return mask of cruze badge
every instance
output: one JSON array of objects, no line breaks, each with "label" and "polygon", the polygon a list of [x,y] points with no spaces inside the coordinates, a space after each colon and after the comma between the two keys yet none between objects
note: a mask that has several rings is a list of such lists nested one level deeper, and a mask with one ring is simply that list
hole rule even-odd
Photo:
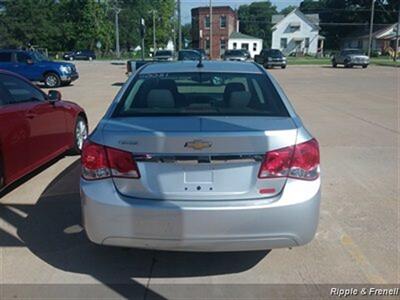
[{"label": "cruze badge", "polygon": [[199,140],[194,140],[192,141],[186,142],[184,146],[186,148],[190,148],[196,150],[202,150],[208,148],[210,148],[212,145],[212,143],[210,142]]}]

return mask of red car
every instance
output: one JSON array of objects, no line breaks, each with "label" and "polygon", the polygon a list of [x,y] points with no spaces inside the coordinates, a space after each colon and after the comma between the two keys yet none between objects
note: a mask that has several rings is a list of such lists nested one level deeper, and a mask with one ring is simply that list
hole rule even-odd
[{"label": "red car", "polygon": [[25,79],[16,74],[0,70],[0,190],[51,160],[68,151],[79,153],[88,134],[87,118],[83,109],[75,103],[61,100],[61,94],[57,91],[51,89],[47,95],[38,88]]}]

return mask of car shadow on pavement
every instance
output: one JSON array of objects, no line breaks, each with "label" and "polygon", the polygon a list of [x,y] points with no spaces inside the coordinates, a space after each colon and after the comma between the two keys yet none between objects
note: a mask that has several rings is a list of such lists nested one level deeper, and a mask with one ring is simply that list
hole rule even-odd
[{"label": "car shadow on pavement", "polygon": [[[8,205],[0,205],[0,226],[2,221],[16,227],[18,238],[11,237],[0,239],[0,247],[17,246],[27,247],[34,255],[55,268],[69,272],[88,275],[110,288],[123,297],[132,298],[132,293],[144,295],[153,299],[162,299],[164,298],[148,289],[149,278],[192,277],[237,273],[245,271],[253,267],[265,257],[269,251],[226,253],[197,253],[169,252],[100,246],[92,243],[88,240],[81,226],[81,214],[79,188],[80,164],[78,159],[56,177],[47,187],[35,205],[12,204]],[[8,233],[0,227],[0,237]]]}]

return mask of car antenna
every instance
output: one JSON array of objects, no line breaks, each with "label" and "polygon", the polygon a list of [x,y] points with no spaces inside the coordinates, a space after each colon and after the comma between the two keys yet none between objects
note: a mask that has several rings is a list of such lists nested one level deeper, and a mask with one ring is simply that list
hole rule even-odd
[{"label": "car antenna", "polygon": [[204,66],[202,60],[202,56],[200,53],[199,60],[199,61],[196,67],[199,68],[203,68]]}]

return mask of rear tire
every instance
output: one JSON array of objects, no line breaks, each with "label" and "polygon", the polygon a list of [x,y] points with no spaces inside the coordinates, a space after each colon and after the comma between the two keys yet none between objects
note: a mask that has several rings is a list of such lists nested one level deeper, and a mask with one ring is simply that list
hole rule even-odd
[{"label": "rear tire", "polygon": [[365,69],[369,66],[367,65],[363,65],[362,68]]},{"label": "rear tire", "polygon": [[48,88],[55,88],[60,86],[61,84],[61,80],[57,73],[51,72],[45,74],[44,79],[45,86]]},{"label": "rear tire", "polygon": [[79,154],[81,153],[84,141],[87,139],[88,135],[88,125],[86,120],[82,115],[78,116],[75,124],[74,133],[74,145],[70,152],[72,153],[70,154]]},{"label": "rear tire", "polygon": [[335,60],[332,61],[332,66],[333,68],[337,68],[337,64]]},{"label": "rear tire", "polygon": [[286,69],[286,65],[282,65],[281,67],[282,69]]},{"label": "rear tire", "polygon": [[0,162],[0,192],[3,189],[5,180],[4,177],[3,167],[2,166]]}]

